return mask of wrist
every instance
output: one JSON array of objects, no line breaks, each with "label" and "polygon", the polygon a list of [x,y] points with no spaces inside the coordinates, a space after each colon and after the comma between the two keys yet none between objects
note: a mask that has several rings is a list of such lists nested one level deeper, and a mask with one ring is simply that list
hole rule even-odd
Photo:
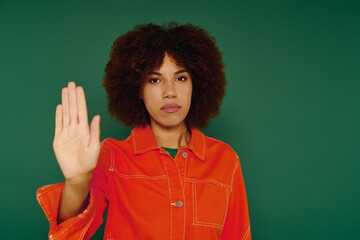
[{"label": "wrist", "polygon": [[69,178],[65,178],[65,184],[66,184],[73,187],[86,186],[88,186],[92,177],[92,170],[91,172],[75,177]]}]

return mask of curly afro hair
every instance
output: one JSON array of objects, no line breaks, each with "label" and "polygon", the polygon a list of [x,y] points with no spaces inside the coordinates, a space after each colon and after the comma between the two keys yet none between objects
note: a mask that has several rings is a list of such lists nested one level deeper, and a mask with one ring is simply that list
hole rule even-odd
[{"label": "curly afro hair", "polygon": [[206,127],[210,118],[219,116],[220,110],[220,106],[225,94],[226,78],[225,80],[224,66],[221,53],[216,45],[215,40],[209,33],[202,28],[191,24],[181,24],[174,22],[171,22],[160,25],[156,25],[152,23],[135,25],[133,29],[120,36],[114,42],[110,54],[110,59],[105,68],[102,86],[106,89],[106,93],[108,100],[108,109],[112,117],[130,127],[134,125],[143,125],[150,124],[150,118],[143,101],[140,96],[145,77],[151,72],[161,67],[166,52],[175,60],[177,64],[185,68],[192,79],[193,85],[193,90],[190,108],[185,120],[186,124],[190,129],[193,126],[200,128]]}]

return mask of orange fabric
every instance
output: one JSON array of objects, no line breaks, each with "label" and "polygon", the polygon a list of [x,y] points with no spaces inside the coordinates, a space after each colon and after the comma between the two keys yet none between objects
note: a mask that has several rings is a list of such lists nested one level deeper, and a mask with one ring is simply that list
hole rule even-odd
[{"label": "orange fabric", "polygon": [[93,173],[93,177],[90,184],[89,204],[86,211],[57,225],[57,215],[60,197],[64,182],[45,186],[37,190],[37,199],[50,223],[49,239],[90,239],[102,222],[103,211],[108,207],[108,212],[104,239],[120,239],[169,240],[200,239],[209,240],[216,239],[239,240],[251,240],[250,226],[246,193],[239,158],[232,148],[223,142],[206,136],[196,128],[191,129],[191,138],[187,147],[180,147],[174,160],[164,148],[161,148],[157,143],[149,125],[144,128],[138,126],[132,129],[130,136],[122,141],[111,138],[104,139],[101,143],[101,149],[98,164]]}]

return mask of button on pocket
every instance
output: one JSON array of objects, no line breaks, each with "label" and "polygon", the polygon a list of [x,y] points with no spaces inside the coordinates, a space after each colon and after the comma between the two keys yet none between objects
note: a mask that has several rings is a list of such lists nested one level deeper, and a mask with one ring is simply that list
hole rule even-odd
[{"label": "button on pocket", "polygon": [[208,226],[210,227],[223,228],[228,208],[228,203],[230,191],[228,188],[215,184],[207,182],[205,183],[194,183],[193,181],[192,186],[193,208],[193,221],[194,225]]}]

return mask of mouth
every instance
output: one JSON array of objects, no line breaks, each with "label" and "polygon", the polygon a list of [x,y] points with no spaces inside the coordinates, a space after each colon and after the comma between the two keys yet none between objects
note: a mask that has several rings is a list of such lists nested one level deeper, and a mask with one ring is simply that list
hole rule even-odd
[{"label": "mouth", "polygon": [[160,109],[163,111],[167,113],[172,113],[177,112],[180,108],[180,106],[176,104],[172,103],[170,103],[165,105]]}]

